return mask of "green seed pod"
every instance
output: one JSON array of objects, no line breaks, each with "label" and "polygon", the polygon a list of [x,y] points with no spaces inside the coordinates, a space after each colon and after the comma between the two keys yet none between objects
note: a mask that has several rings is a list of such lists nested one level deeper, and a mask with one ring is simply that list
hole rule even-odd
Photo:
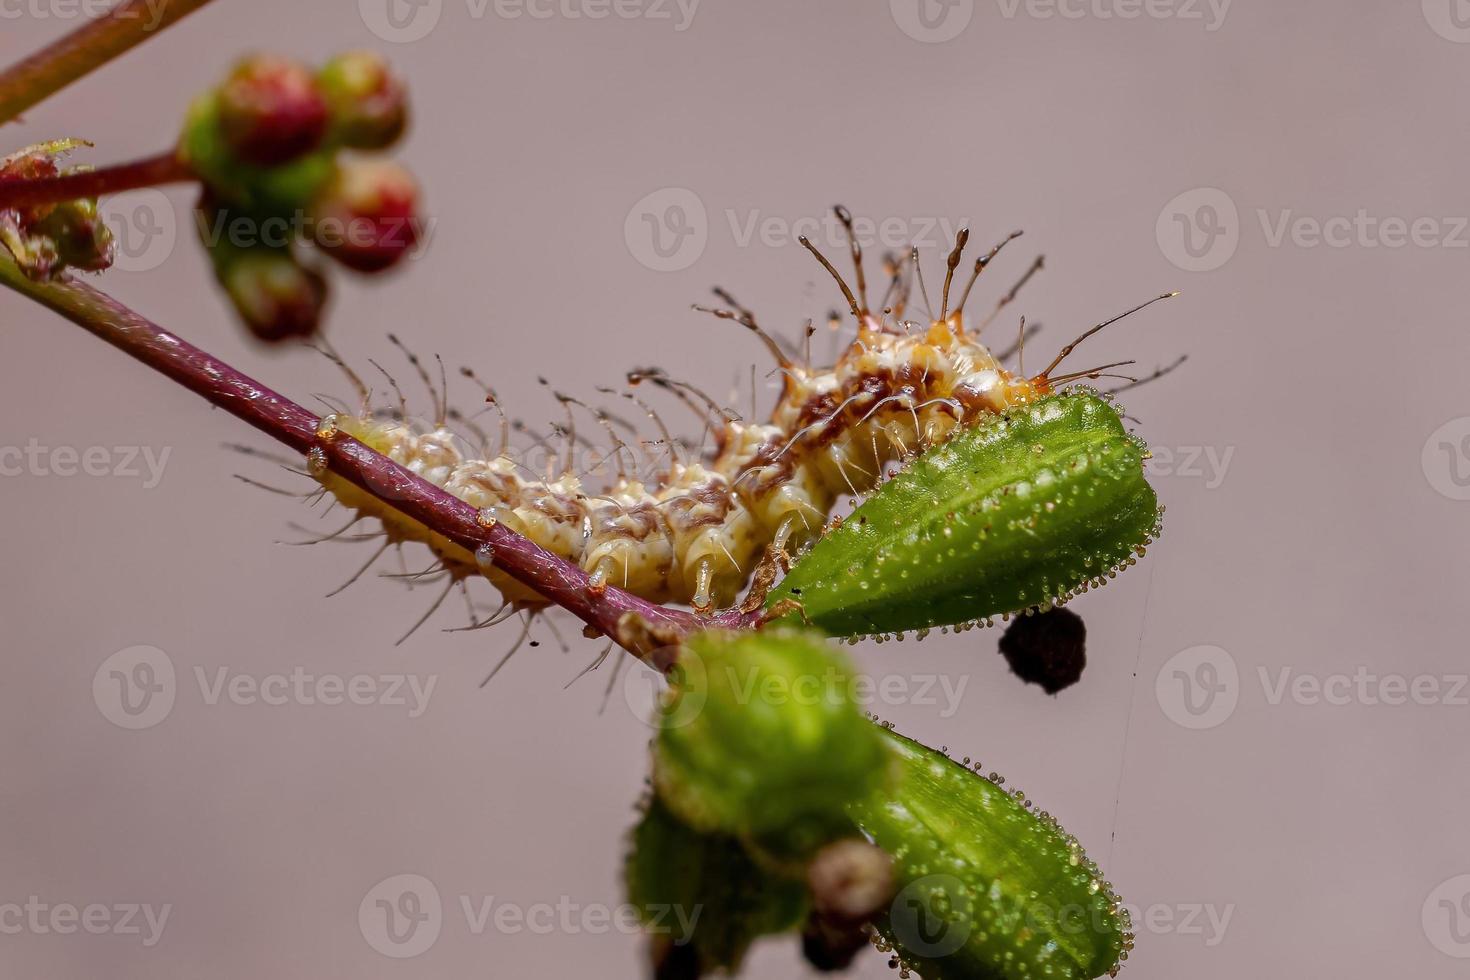
[{"label": "green seed pod", "polygon": [[[737,839],[724,835],[699,833],[680,821],[655,797],[631,835],[632,848],[625,866],[625,886],[629,904],[637,911],[651,939],[654,964],[686,963],[688,968],[684,975],[699,976],[719,970],[737,971],[750,944],[760,936],[794,929],[803,919],[809,906],[803,880],[771,873],[753,860]],[[659,970],[659,976],[681,973],[676,969]]]},{"label": "green seed pod", "polygon": [[900,767],[899,783],[892,792],[866,799],[850,809],[862,830],[894,858],[899,894],[876,924],[901,961],[928,980],[994,980],[1020,977],[1077,980],[1115,974],[1133,942],[1127,915],[1111,888],[1077,843],[1047,814],[1034,812],[1019,792],[1013,793],[943,755],[884,728],[883,732]]},{"label": "green seed pod", "polygon": [[760,632],[704,632],[691,638],[681,653],[661,717],[654,762],[654,782],[660,796],[678,817],[701,831],[731,834],[778,861],[799,858],[835,837],[851,833],[845,805],[880,788],[888,773],[880,734],[852,701],[853,672],[842,654],[810,633],[777,627]]},{"label": "green seed pod", "polygon": [[1074,388],[966,429],[928,451],[874,493],[839,526],[814,545],[770,595],[767,608],[789,599],[799,604],[809,622],[832,635],[848,636],[961,624],[1061,602],[1117,573],[1157,535],[1160,510],[1141,469],[1147,447],[1125,431],[1116,408],[1094,393]]}]

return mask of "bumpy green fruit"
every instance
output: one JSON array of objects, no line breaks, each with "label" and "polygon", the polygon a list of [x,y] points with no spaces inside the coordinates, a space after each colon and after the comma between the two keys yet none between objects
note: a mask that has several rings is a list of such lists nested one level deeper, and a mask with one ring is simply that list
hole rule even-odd
[{"label": "bumpy green fruit", "polygon": [[902,961],[930,980],[1013,980],[1041,978],[1081,980],[1115,972],[1132,943],[1126,916],[1115,895],[1077,843],[1050,818],[1032,811],[1022,799],[946,756],[884,729],[892,753],[899,761],[899,782],[892,792],[867,798],[850,809],[861,829],[892,856],[899,881],[898,895],[877,925]]},{"label": "bumpy green fruit", "polygon": [[1158,533],[1159,511],[1156,495],[1142,474],[1147,447],[1125,431],[1115,407],[1089,391],[1072,389],[966,429],[928,451],[873,494],[838,527],[814,545],[770,595],[768,609],[785,599],[797,601],[809,622],[832,635],[849,636],[960,624],[1035,607],[1047,607],[1113,575]]},{"label": "bumpy green fruit", "polygon": [[692,961],[690,975],[700,976],[716,970],[737,971],[750,944],[760,936],[794,929],[804,918],[809,904],[803,879],[773,874],[750,857],[737,839],[725,835],[700,833],[680,821],[655,797],[632,834],[632,848],[625,867],[625,883],[629,904],[636,909],[653,942],[653,957],[658,964],[681,956]]},{"label": "bumpy green fruit", "polygon": [[851,832],[844,806],[881,787],[889,771],[880,733],[853,702],[853,673],[842,655],[811,633],[778,627],[759,632],[704,632],[691,638],[681,655],[661,717],[654,762],[654,781],[657,792],[678,817],[699,830],[740,836],[748,845],[781,858],[802,856],[834,837]]}]

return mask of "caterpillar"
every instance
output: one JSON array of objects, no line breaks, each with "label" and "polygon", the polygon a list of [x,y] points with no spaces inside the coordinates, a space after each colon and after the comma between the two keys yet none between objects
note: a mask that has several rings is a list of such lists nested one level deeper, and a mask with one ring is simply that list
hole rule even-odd
[{"label": "caterpillar", "polygon": [[[476,507],[483,521],[503,523],[588,572],[593,590],[615,585],[653,602],[686,604],[702,614],[734,604],[764,556],[798,553],[821,534],[837,501],[845,495],[860,496],[881,483],[888,465],[911,457],[964,428],[1043,397],[1070,383],[1105,376],[1132,360],[1071,373],[1054,373],[1079,343],[1113,323],[1173,294],[1163,295],[1086,330],[1036,375],[1008,370],[979,336],[1042,265],[1039,258],[985,319],[972,327],[964,311],[975,283],[1017,231],[978,257],[953,308],[949,302],[970,232],[962,230],[947,258],[938,316],[930,306],[916,247],[903,257],[885,256],[888,289],[877,309],[869,305],[863,254],[846,208],[833,209],[845,230],[855,276],[852,287],[814,244],[800,240],[837,284],[857,333],[829,368],[810,363],[811,322],[806,325],[806,358],[799,358],[762,328],[754,314],[721,288],[714,291],[725,307],[695,309],[736,323],[757,337],[773,357],[782,386],[768,421],[747,420],[656,368],[630,372],[628,385],[650,384],[699,412],[714,437],[713,451],[696,455],[674,439],[653,409],[630,390],[619,393],[653,419],[661,438],[631,440],[649,455],[660,445],[668,465],[647,478],[628,472],[636,452],[619,434],[614,415],[559,392],[569,459],[577,443],[576,412],[589,412],[610,439],[615,478],[604,488],[590,488],[569,468],[543,476],[529,471],[507,451],[510,424],[488,385],[485,399],[500,416],[499,449],[476,459],[452,424],[467,421],[449,409],[443,361],[438,388],[417,356],[403,350],[435,399],[435,419],[430,427],[410,421],[400,390],[396,411],[373,411],[369,387],[331,350],[324,351],[349,373],[361,398],[359,410],[325,417],[322,431],[346,433]],[[539,610],[546,601],[463,548],[437,536],[321,467],[310,467],[329,493],[357,514],[381,520],[389,543],[418,542],[429,545],[453,584],[481,574],[494,584],[511,610]],[[905,318],[915,290],[925,304],[927,325]],[[1015,352],[1023,358],[1028,331],[1023,317]],[[1123,376],[1130,386],[1146,380]]]}]

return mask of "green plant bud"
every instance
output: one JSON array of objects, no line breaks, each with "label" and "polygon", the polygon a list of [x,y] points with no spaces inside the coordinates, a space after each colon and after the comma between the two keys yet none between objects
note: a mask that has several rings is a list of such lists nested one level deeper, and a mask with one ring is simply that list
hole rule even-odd
[{"label": "green plant bud", "polygon": [[217,273],[221,284],[247,327],[260,340],[274,342],[311,335],[318,329],[327,297],[327,287],[323,276],[299,262],[288,250],[260,248],[235,252],[224,263],[217,263]]},{"label": "green plant bud", "polygon": [[[21,269],[33,280],[50,280],[68,269],[96,272],[111,267],[115,253],[114,237],[99,215],[96,198],[87,198],[58,203],[0,210],[0,244],[10,252]],[[32,146],[0,159],[0,181],[45,179],[78,172],[84,168],[64,170],[58,165],[62,156],[79,146],[89,145],[79,140],[64,139]]]},{"label": "green plant bud", "polygon": [[222,129],[219,93],[211,91],[197,98],[187,113],[178,148],[180,159],[192,169],[214,196],[237,206],[283,215],[303,212],[336,172],[335,150],[323,148],[276,166],[262,166],[240,159],[228,143]]},{"label": "green plant bud", "polygon": [[998,980],[1002,978],[1045,978],[1077,980],[1115,974],[1133,941],[1126,913],[1109,885],[1075,840],[1044,812],[1038,814],[1018,791],[1008,791],[975,771],[884,727],[882,732],[899,764],[900,779],[892,792],[867,798],[851,808],[854,819],[868,836],[893,857],[899,888],[895,899],[875,923],[899,960],[929,980]]},{"label": "green plant bud", "polygon": [[852,832],[843,807],[881,786],[888,773],[880,734],[853,702],[853,673],[844,656],[811,633],[778,627],[762,631],[709,631],[689,638],[671,678],[655,749],[654,783],[662,799],[683,820],[701,831],[732,834],[776,860],[798,859],[828,841]]},{"label": "green plant bud", "polygon": [[[697,977],[718,970],[737,971],[751,943],[760,936],[794,929],[804,918],[808,904],[803,880],[776,874],[759,865],[733,836],[701,833],[680,821],[655,797],[630,835],[632,847],[625,866],[625,886],[629,904],[636,909],[652,941],[652,954],[660,976],[680,974]],[[671,969],[676,963],[688,967],[683,971]]]},{"label": "green plant bud", "polygon": [[769,596],[767,608],[794,599],[810,623],[833,635],[848,636],[956,625],[1032,608],[1046,608],[1102,582],[1133,561],[1158,532],[1160,514],[1155,493],[1142,475],[1146,446],[1125,431],[1116,408],[1093,392],[1074,388],[966,429],[927,451],[870,496],[842,524],[816,543]]},{"label": "green plant bud", "polygon": [[330,139],[338,144],[359,149],[381,149],[390,146],[402,136],[408,122],[408,104],[406,88],[381,55],[370,51],[355,51],[338,55],[326,63],[318,74],[318,84],[326,99],[331,119]]}]

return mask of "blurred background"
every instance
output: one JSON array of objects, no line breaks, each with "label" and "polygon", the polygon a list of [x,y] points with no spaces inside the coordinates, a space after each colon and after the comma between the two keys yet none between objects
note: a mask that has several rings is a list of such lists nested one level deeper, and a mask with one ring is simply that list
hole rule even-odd
[{"label": "blurred background", "polygon": [[[536,376],[585,396],[652,361],[724,398],[766,355],[744,331],[688,310],[722,284],[788,337],[839,299],[795,237],[840,250],[826,210],[839,201],[870,222],[869,254],[918,242],[931,269],[960,225],[982,246],[1025,228],[971,300],[983,312],[1041,251],[1047,266],[1007,312],[1045,325],[1031,349],[1046,357],[1087,325],[1170,288],[1184,293],[1096,337],[1077,366],[1136,357],[1144,370],[1188,353],[1182,370],[1124,399],[1157,454],[1150,468],[1168,511],[1163,538],[1133,570],[1072,606],[1087,620],[1089,665],[1081,683],[1053,698],[1007,673],[995,630],[855,649],[862,668],[899,693],[870,706],[909,734],[983,760],[1075,832],[1135,912],[1134,977],[1463,976],[1470,953],[1470,851],[1464,757],[1470,713],[1462,613],[1470,530],[1467,127],[1461,94],[1470,78],[1470,9],[1461,1],[1298,0],[810,0],[794,3],[563,0],[221,0],[3,129],[5,151],[58,135],[93,139],[83,163],[127,161],[168,147],[191,98],[252,49],[319,60],[349,47],[384,51],[409,79],[417,117],[399,156],[423,182],[429,241],[396,275],[365,281],[338,276],[327,334],[348,359],[397,363],[385,333],[478,370],[533,425],[560,418]],[[395,648],[436,592],[369,575],[330,601],[372,545],[282,546],[342,523],[231,477],[291,486],[289,473],[224,448],[265,439],[37,307],[5,294],[0,390],[5,520],[0,606],[8,668],[1,680],[0,966],[12,976],[411,977],[640,976],[642,940],[617,923],[624,840],[646,770],[648,675],[625,670],[603,705],[609,667],[565,686],[600,649],[562,619],[569,655],[544,628],[488,687],[477,686],[517,631],[440,632],[465,622],[457,600]],[[127,193],[103,203],[123,254],[99,284],[145,314],[300,401],[349,391],[317,354],[256,347],[233,321],[193,235],[190,189]],[[0,5],[0,59],[7,63],[78,25],[86,3],[16,0]],[[790,939],[757,946],[751,976],[808,976]],[[421,940],[396,947],[373,922],[378,900],[422,917]],[[140,714],[125,711],[111,677],[149,675],[158,695]],[[64,935],[50,909],[107,909]],[[886,956],[868,953],[854,975],[887,976]],[[351,686],[361,703],[321,703]]]}]

